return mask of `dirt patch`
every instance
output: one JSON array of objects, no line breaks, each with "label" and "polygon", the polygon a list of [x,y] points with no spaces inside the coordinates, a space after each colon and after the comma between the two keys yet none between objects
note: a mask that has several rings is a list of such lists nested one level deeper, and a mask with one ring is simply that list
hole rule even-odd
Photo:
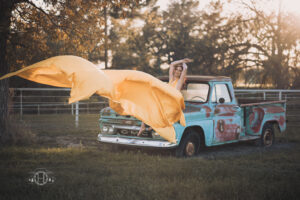
[{"label": "dirt patch", "polygon": [[291,143],[285,142],[276,143],[270,147],[262,147],[257,145],[252,142],[239,142],[241,143],[237,143],[224,145],[213,147],[208,147],[199,153],[198,157],[201,157],[207,159],[215,159],[227,157],[236,157],[250,154],[255,153],[262,153],[272,151],[276,151],[293,148],[296,144],[295,143]]},{"label": "dirt patch", "polygon": [[76,148],[81,148],[93,146],[97,146],[98,142],[97,144],[96,138],[92,137],[87,137],[70,135],[67,135],[63,136],[51,136],[53,137],[45,136],[39,136],[38,138],[38,142],[40,145],[47,146],[63,147]]},{"label": "dirt patch", "polygon": [[[167,156],[174,155],[174,149],[169,150],[165,149],[153,148],[129,147],[120,145],[107,144],[99,143],[95,137],[78,136],[70,135],[66,135],[64,136],[58,136],[54,137],[44,136],[39,136],[39,142],[41,145],[71,148],[80,148],[97,147],[100,151],[104,150],[108,150],[113,152],[128,151],[132,151],[136,152],[140,151],[148,154],[157,155]],[[272,151],[279,151],[292,148],[296,146],[296,143],[289,142],[285,141],[276,142],[273,146],[267,148],[259,146],[253,142],[242,142],[212,147],[206,147],[200,151],[198,157],[206,159],[214,159],[230,157],[237,157],[250,154],[257,153],[262,153]]]},{"label": "dirt patch", "polygon": [[[223,158],[234,157],[240,157],[246,155],[252,154],[263,153],[271,151],[278,151],[287,150],[296,147],[296,143],[286,142],[275,143],[273,146],[267,148],[259,146],[249,142],[239,142],[241,143],[236,143],[224,145],[213,147],[207,147],[200,151],[197,157],[205,159],[214,160]],[[140,152],[145,153],[149,155],[170,156],[175,156],[175,149],[165,149],[155,148],[145,147],[147,148],[129,146],[117,145],[109,144],[97,143],[98,150],[108,150],[111,152],[123,152],[127,151],[134,152]]]}]

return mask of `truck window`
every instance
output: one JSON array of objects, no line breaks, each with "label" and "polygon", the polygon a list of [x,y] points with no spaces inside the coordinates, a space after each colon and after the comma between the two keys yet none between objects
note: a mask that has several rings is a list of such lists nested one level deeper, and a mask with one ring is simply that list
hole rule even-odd
[{"label": "truck window", "polygon": [[223,98],[225,99],[225,103],[231,102],[231,97],[229,93],[228,86],[227,88],[226,84],[215,84],[212,94],[212,102],[218,103],[217,102],[217,100],[221,99],[219,98]]},{"label": "truck window", "polygon": [[208,97],[209,85],[205,83],[188,83],[181,91],[181,92],[183,96],[185,101],[202,102],[206,102]]}]

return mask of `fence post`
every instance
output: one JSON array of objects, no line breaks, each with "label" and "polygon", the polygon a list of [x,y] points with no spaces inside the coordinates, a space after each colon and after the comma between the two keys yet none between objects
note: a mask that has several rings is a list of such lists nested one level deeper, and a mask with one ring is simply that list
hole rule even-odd
[{"label": "fence post", "polygon": [[282,91],[280,91],[279,94],[279,100],[282,100]]},{"label": "fence post", "polygon": [[39,104],[37,105],[38,115],[40,115],[40,105]]},{"label": "fence post", "polygon": [[75,104],[75,126],[78,127],[79,115],[79,104],[78,100]]},{"label": "fence post", "polygon": [[266,92],[263,92],[263,97],[265,101],[266,99]]},{"label": "fence post", "polygon": [[71,114],[74,115],[74,105],[73,107],[74,104],[72,102],[71,107]]},{"label": "fence post", "polygon": [[22,88],[20,91],[20,114],[22,120],[23,111],[23,107],[22,96]]}]

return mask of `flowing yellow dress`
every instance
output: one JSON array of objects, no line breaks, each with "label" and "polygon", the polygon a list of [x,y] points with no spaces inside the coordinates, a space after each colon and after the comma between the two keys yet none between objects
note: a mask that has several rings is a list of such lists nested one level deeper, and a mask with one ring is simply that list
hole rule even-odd
[{"label": "flowing yellow dress", "polygon": [[185,122],[184,115],[182,111],[185,107],[183,98],[180,92],[175,87],[163,82],[152,76],[143,72],[131,70],[101,70],[94,64],[82,58],[75,56],[57,56],[42,61],[12,73],[2,76],[0,80],[6,78],[16,75],[26,79],[40,83],[58,87],[67,87],[71,88],[71,92],[69,102],[70,103],[88,98],[95,93],[109,99],[110,107],[120,114],[134,116],[150,126],[159,134],[168,141],[175,143],[177,142],[173,124],[179,121],[185,127]]},{"label": "flowing yellow dress", "polygon": [[169,86],[170,85],[175,88],[176,88],[177,84],[179,79],[175,79],[175,80],[169,82]]}]

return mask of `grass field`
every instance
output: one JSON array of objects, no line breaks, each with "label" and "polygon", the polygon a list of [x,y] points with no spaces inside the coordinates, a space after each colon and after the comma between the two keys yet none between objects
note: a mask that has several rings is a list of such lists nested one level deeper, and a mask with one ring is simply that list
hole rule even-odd
[{"label": "grass field", "polygon": [[[160,151],[127,149],[121,151],[113,150],[107,145],[101,145],[96,142],[96,138],[98,130],[98,115],[81,115],[77,129],[74,124],[74,118],[69,115],[28,115],[23,117],[23,124],[37,135],[37,142],[31,145],[4,147],[0,148],[0,199],[114,199],[300,199],[300,135],[297,129],[289,128],[285,135],[278,135],[276,144],[272,147],[267,149],[258,147],[248,143],[244,143],[212,148],[208,148],[197,157],[188,159],[172,157],[172,152],[165,153]],[[41,186],[29,183],[28,178],[31,172],[38,168],[45,168],[53,172],[55,179],[54,183]]]}]

